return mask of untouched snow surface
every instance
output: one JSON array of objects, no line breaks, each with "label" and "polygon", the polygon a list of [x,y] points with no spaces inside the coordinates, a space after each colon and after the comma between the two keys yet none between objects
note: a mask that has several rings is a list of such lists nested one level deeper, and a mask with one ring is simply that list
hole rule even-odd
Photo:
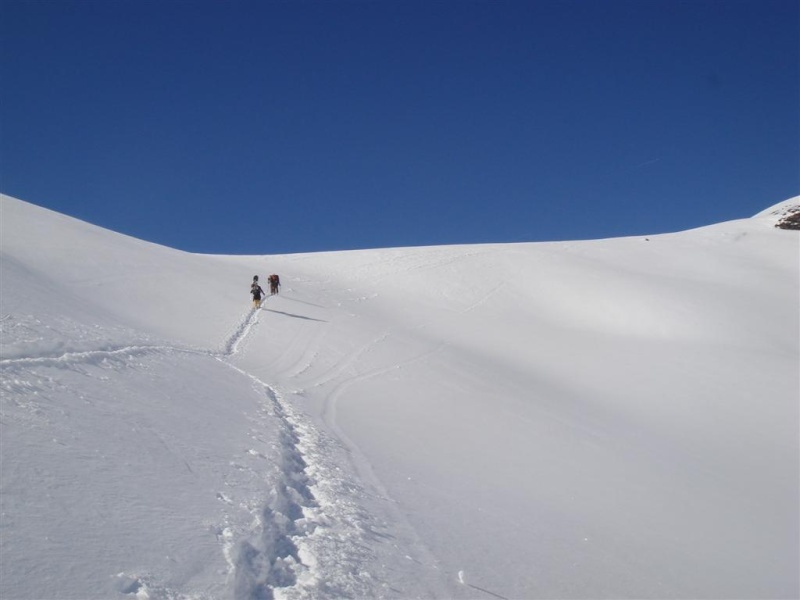
[{"label": "untouched snow surface", "polygon": [[[774,228],[775,210],[747,219],[670,235],[578,242],[414,248],[276,256],[229,257],[187,254],[120,235],[2,195],[1,290],[0,595],[3,599],[418,598],[798,598],[798,395],[800,391],[800,235]],[[282,277],[282,292],[253,311],[248,294],[251,277],[274,272]]]}]

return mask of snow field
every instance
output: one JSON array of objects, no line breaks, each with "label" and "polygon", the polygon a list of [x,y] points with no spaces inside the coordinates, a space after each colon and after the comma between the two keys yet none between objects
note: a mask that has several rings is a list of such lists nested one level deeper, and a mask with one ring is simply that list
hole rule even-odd
[{"label": "snow field", "polygon": [[[774,229],[775,209],[753,218],[671,235],[582,242],[395,249],[264,257],[194,256],[129,238],[2,196],[0,294],[1,487],[0,596],[12,598],[450,598],[781,598],[798,596],[798,391],[800,387],[800,240],[795,232]],[[282,274],[283,291],[252,311],[247,291],[252,275]]]}]

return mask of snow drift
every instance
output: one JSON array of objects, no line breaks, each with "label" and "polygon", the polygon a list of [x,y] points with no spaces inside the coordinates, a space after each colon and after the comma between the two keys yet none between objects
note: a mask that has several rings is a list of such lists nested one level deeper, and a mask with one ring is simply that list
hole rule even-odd
[{"label": "snow drift", "polygon": [[[675,234],[594,241],[392,249],[255,257],[193,255],[133,239],[2,195],[0,253],[0,387],[2,391],[0,593],[3,598],[798,598],[798,395],[800,391],[800,237],[774,226],[784,202],[754,217]],[[253,274],[280,273],[284,288],[257,311],[249,306],[248,286]]]}]

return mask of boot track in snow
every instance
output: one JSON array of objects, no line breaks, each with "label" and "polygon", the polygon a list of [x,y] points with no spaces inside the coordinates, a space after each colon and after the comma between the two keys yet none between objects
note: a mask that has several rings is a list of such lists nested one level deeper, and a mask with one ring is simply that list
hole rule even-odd
[{"label": "boot track in snow", "polygon": [[218,359],[251,380],[264,396],[265,410],[279,423],[278,478],[266,502],[255,512],[253,530],[241,540],[228,539],[224,550],[233,577],[234,597],[238,599],[265,598],[313,598],[326,597],[349,598],[373,595],[377,582],[359,568],[370,556],[366,536],[376,528],[357,500],[364,490],[343,475],[336,458],[342,451],[341,444],[317,430],[289,403],[277,389],[231,363],[229,359],[238,353],[241,345],[258,324],[259,310],[253,309],[242,321],[225,344],[223,353]]}]

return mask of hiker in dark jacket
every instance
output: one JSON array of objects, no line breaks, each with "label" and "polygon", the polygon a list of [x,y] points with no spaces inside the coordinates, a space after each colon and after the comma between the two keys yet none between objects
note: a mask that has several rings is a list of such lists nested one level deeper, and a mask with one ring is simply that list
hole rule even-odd
[{"label": "hiker in dark jacket", "polygon": [[256,275],[253,280],[250,293],[252,294],[253,298],[253,302],[254,308],[260,308],[262,301],[262,297],[265,296],[264,290],[261,288],[258,282],[258,276]]}]

